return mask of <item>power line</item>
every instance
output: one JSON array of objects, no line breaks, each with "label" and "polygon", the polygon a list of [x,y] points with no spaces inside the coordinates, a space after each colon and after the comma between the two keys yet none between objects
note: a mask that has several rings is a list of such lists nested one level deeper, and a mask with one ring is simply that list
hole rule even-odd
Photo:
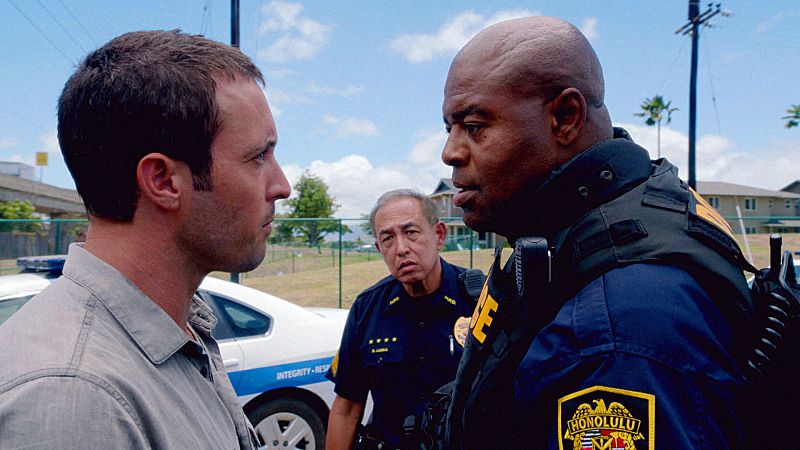
[{"label": "power line", "polygon": [[203,7],[203,14],[201,22],[201,27],[200,34],[209,37],[206,33],[207,29],[211,31],[210,35],[213,35],[213,30],[211,12],[212,9],[211,0],[206,0],[205,4]]},{"label": "power line", "polygon": [[730,42],[747,46],[757,47],[761,48],[768,47],[775,49],[800,49],[800,45],[789,45],[789,40],[784,40],[779,44],[754,41],[751,39],[746,40],[742,39],[728,38],[718,36],[708,37],[713,40]]},{"label": "power line", "polygon": [[[713,81],[713,71],[711,68],[710,50],[709,52],[708,40],[704,40],[704,44],[706,52],[705,56],[707,61],[709,81],[712,97],[712,104],[717,124],[718,129],[717,131],[719,135],[722,135],[721,123],[716,98]],[[728,150],[728,146],[722,146],[723,159],[730,164],[731,160]]]},{"label": "power line", "polygon": [[58,0],[59,2],[72,18],[93,42],[96,47],[98,42],[82,23],[71,11],[63,2],[62,0]]},{"label": "power line", "polygon": [[716,118],[718,127],[718,133],[722,134],[721,125],[717,106],[716,97],[714,89],[712,72],[711,67],[711,61],[709,57],[708,41],[706,40],[704,44],[706,51],[705,57],[707,61],[709,81],[712,97],[712,104]]},{"label": "power line", "polygon": [[684,40],[681,45],[676,55],[671,64],[665,73],[664,77],[658,87],[658,91],[661,91],[664,85],[670,77],[676,64],[678,60],[681,56],[686,44],[686,40]]},{"label": "power line", "polygon": [[10,109],[9,109],[4,106],[0,105],[0,113],[8,114],[16,118],[21,121],[26,123],[32,126],[36,131],[41,132],[46,132],[40,125]]},{"label": "power line", "polygon": [[61,50],[41,29],[11,0],[8,0],[17,11],[26,18],[31,25],[57,50],[71,65],[75,65],[74,61]]},{"label": "power line", "polygon": [[45,11],[56,23],[73,42],[85,53],[88,52],[69,32],[60,22],[50,11],[40,0],[36,0],[37,2]]}]

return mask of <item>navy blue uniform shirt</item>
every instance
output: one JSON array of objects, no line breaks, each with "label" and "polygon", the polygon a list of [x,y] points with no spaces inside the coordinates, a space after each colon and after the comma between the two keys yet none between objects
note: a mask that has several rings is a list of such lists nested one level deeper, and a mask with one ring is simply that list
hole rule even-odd
[{"label": "navy blue uniform shirt", "polygon": [[729,353],[733,331],[709,296],[687,272],[677,267],[651,264],[636,264],[609,271],[586,286],[562,307],[555,319],[536,336],[516,374],[516,401],[530,448],[553,449],[572,448],[578,440],[583,446],[574,448],[605,448],[726,449],[732,436],[738,436],[738,426],[733,410],[732,392],[741,384],[741,376]]},{"label": "navy blue uniform shirt", "polygon": [[432,393],[443,385],[453,380],[463,349],[454,339],[454,325],[458,318],[471,316],[476,302],[465,294],[458,277],[465,269],[449,264],[440,258],[442,265],[442,286],[432,294],[416,298],[408,296],[401,283],[390,275],[358,295],[350,311],[337,357],[326,377],[336,383],[335,392],[340,396],[354,402],[364,403],[370,390],[374,401],[373,422],[386,441],[393,445],[400,444],[403,422],[408,415],[414,414],[417,418],[417,427]]}]

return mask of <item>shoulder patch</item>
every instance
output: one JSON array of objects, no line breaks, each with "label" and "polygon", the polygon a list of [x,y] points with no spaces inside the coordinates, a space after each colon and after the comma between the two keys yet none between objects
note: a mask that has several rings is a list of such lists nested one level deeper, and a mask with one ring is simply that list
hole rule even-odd
[{"label": "shoulder patch", "polygon": [[335,378],[337,374],[338,370],[339,351],[337,351],[332,361],[330,368],[333,377]]},{"label": "shoulder patch", "polygon": [[559,449],[598,450],[602,449],[655,450],[655,395],[601,386],[594,386],[563,397],[558,400],[558,419]]},{"label": "shoulder patch", "polygon": [[694,201],[690,201],[690,207],[693,213],[707,222],[715,226],[728,235],[732,239],[734,239],[733,231],[727,221],[702,197],[693,189],[689,188],[691,192]]}]

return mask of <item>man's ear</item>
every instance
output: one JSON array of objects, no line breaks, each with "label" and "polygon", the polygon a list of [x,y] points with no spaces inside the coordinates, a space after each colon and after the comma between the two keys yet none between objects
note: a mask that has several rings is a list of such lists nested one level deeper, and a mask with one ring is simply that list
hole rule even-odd
[{"label": "man's ear", "polygon": [[570,146],[577,139],[584,124],[585,124],[587,108],[585,99],[578,89],[574,88],[568,88],[563,91],[552,102],[550,107],[551,115],[551,125],[555,139],[561,146]]},{"label": "man's ear", "polygon": [[186,164],[168,157],[160,153],[150,153],[141,159],[137,167],[137,181],[141,196],[164,209],[171,211],[177,210],[180,206],[180,201],[185,189],[192,187],[191,172]]},{"label": "man's ear", "polygon": [[446,227],[444,223],[440,221],[434,226],[434,230],[437,236],[437,248],[440,252],[444,248],[447,232]]}]

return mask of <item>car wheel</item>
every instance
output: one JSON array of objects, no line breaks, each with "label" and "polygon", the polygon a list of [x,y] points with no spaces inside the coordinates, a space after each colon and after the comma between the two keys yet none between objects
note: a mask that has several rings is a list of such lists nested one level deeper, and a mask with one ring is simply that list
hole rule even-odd
[{"label": "car wheel", "polygon": [[254,409],[249,416],[257,434],[265,445],[261,449],[285,449],[320,450],[325,448],[325,428],[322,420],[315,410],[304,402],[290,398],[280,398],[261,405]]}]

